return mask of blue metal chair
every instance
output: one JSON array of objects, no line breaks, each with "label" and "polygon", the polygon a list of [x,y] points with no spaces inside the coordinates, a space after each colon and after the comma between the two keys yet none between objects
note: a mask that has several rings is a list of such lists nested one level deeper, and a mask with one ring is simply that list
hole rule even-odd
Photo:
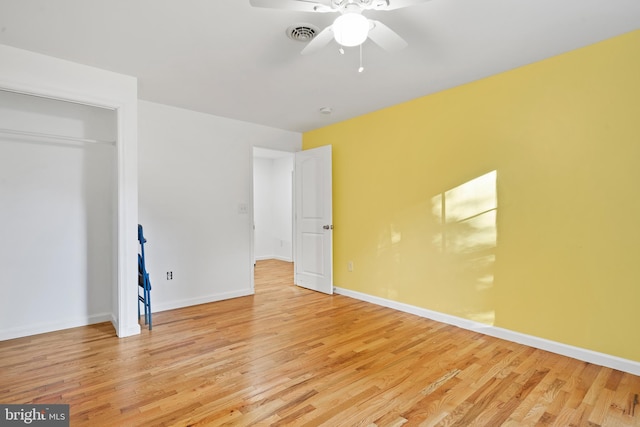
[{"label": "blue metal chair", "polygon": [[143,232],[143,228],[139,223],[138,228],[138,239],[140,246],[140,252],[138,255],[138,268],[139,266],[138,282],[139,286],[138,291],[138,319],[141,314],[140,304],[144,304],[144,310],[145,326],[147,323],[150,331],[152,328],[152,320],[150,296],[151,286],[149,276],[146,270],[144,246],[147,240],[144,237]]}]

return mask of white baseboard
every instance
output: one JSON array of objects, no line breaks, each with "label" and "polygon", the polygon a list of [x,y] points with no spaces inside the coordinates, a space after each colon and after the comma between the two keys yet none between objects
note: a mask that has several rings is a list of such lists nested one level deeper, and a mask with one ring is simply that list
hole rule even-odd
[{"label": "white baseboard", "polygon": [[132,324],[125,328],[120,329],[120,326],[116,317],[113,314],[111,317],[111,322],[117,334],[118,338],[122,338],[136,335],[140,334],[141,330],[139,323]]},{"label": "white baseboard", "polygon": [[[44,333],[56,331],[103,322],[110,321],[119,337],[125,337],[140,334],[140,326],[137,324],[130,325],[126,330],[119,330],[120,326],[116,317],[111,313],[101,313],[83,318],[52,322],[42,323],[0,330],[0,341],[29,336]],[[160,304],[156,304],[152,306],[153,312],[157,312],[217,301],[251,295],[255,292],[250,289],[246,290],[222,293],[202,297],[171,301]]]},{"label": "white baseboard", "polygon": [[113,322],[113,317],[111,313],[100,313],[81,318],[69,319],[61,321],[50,322],[27,325],[15,328],[0,330],[0,341],[24,337],[39,334],[61,330],[109,321]]},{"label": "white baseboard", "polygon": [[118,320],[115,314],[113,312],[110,317],[110,320],[116,332],[116,335],[119,330],[119,325]]},{"label": "white baseboard", "polygon": [[169,301],[158,304],[152,303],[152,313],[175,309],[180,308],[202,304],[219,301],[240,297],[246,296],[255,294],[253,289],[245,289],[245,290],[221,293],[201,297],[178,300]]},{"label": "white baseboard", "polygon": [[626,359],[545,339],[500,328],[442,313],[354,291],[335,286],[334,291],[338,294],[419,316],[502,339],[551,352],[587,362],[630,373],[634,375],[640,375],[640,362]]},{"label": "white baseboard", "polygon": [[255,257],[256,261],[270,260],[273,259],[288,262],[293,262],[293,259],[291,258],[275,255],[271,255],[269,256],[257,256]]}]

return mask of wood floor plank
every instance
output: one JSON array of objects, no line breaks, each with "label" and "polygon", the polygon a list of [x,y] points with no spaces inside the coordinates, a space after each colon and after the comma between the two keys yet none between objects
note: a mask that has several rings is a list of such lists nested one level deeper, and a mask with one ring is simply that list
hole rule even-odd
[{"label": "wood floor plank", "polygon": [[0,403],[69,403],[72,426],[361,426],[382,427],[411,426],[640,426],[640,377],[472,332],[339,295],[329,296],[292,285],[292,263],[270,260],[256,263],[255,295],[154,314],[154,331],[143,330],[139,336],[117,339],[109,322],[0,342]]}]

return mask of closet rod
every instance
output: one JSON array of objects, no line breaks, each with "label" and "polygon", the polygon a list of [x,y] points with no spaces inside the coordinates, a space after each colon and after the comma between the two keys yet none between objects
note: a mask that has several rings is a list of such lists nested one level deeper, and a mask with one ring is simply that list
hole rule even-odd
[{"label": "closet rod", "polygon": [[90,139],[75,137],[59,135],[36,132],[25,131],[8,129],[4,128],[0,128],[0,133],[12,135],[32,137],[41,138],[53,139],[66,141],[83,143],[98,144],[115,145],[117,141],[108,141],[104,140]]}]

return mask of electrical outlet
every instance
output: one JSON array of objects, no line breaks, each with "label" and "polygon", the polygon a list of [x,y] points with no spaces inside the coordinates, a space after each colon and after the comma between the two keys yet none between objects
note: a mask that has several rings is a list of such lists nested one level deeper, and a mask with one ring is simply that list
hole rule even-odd
[{"label": "electrical outlet", "polygon": [[168,271],[166,274],[166,280],[173,280],[173,273],[172,271]]},{"label": "electrical outlet", "polygon": [[353,261],[348,261],[347,266],[347,270],[350,272],[354,271],[353,270]]}]

